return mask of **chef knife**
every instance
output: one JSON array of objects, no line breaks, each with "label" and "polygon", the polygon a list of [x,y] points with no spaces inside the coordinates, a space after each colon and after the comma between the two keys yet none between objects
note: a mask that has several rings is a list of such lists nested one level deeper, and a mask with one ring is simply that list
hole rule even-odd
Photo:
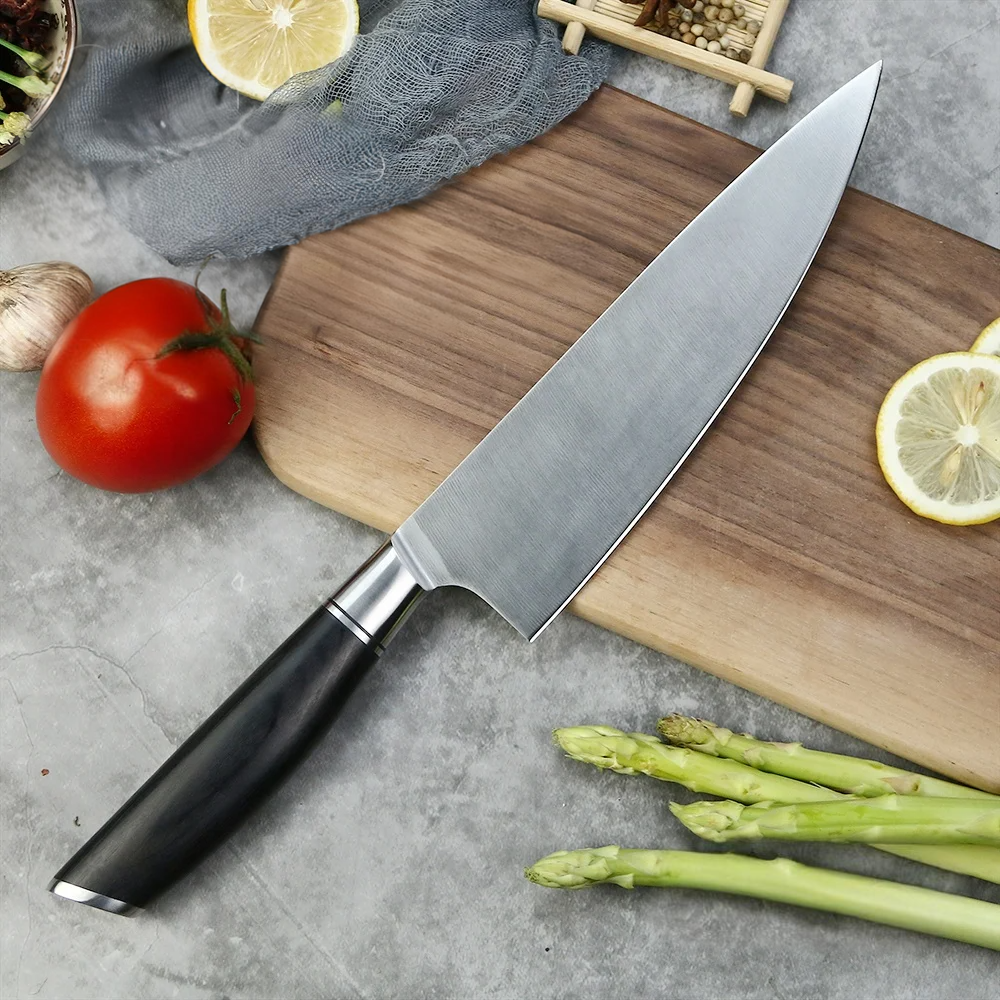
[{"label": "chef knife", "polygon": [[[55,876],[49,888],[59,895],[118,913],[132,913],[180,878],[227,836],[306,755],[425,592],[446,585],[465,587],[482,597],[523,635],[532,640],[558,615],[643,514],[702,437],[760,353],[808,270],[840,202],[869,120],[882,67],[879,62],[836,92],[768,149],[675,238],[354,576],[323,605],[232,694]],[[725,294],[702,278],[707,271],[728,275]]]}]

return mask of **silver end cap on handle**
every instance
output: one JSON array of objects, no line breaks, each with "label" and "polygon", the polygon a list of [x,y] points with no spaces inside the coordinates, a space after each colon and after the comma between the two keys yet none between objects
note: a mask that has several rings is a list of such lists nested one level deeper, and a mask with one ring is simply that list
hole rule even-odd
[{"label": "silver end cap on handle", "polygon": [[131,916],[139,912],[141,908],[129,903],[100,894],[68,882],[53,878],[48,885],[48,891],[63,898],[81,903],[119,915],[126,916]]}]

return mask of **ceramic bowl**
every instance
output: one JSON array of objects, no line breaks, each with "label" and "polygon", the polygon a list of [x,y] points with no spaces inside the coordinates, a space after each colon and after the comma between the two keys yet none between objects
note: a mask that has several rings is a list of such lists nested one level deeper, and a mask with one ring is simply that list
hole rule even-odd
[{"label": "ceramic bowl", "polygon": [[53,60],[47,71],[48,78],[56,83],[54,90],[45,98],[29,100],[26,110],[33,123],[26,137],[27,142],[20,140],[10,145],[0,146],[0,170],[9,166],[31,148],[31,133],[35,131],[57,98],[68,73],[77,39],[77,16],[75,0],[46,0],[45,7],[58,16],[58,25],[54,34],[52,52]]}]

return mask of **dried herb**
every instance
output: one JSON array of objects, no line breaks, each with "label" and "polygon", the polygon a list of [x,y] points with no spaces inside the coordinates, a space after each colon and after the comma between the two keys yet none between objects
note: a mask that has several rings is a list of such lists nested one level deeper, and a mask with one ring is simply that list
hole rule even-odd
[{"label": "dried herb", "polygon": [[634,24],[637,26],[644,26],[651,21],[661,4],[661,0],[645,0],[643,7]]},{"label": "dried herb", "polygon": [[51,35],[58,23],[58,17],[43,8],[41,0],[0,0],[0,37],[32,51],[45,53],[49,51]]}]

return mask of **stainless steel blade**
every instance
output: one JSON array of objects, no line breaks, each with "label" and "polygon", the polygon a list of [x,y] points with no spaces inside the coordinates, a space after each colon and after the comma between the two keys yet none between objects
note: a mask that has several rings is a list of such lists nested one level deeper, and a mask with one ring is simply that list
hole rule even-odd
[{"label": "stainless steel blade", "polygon": [[[653,501],[710,425],[762,349],[806,273],[840,202],[867,126],[882,69],[879,62],[836,92],[766,151],[675,238],[395,533],[391,544],[424,589],[456,584],[477,593],[524,635],[533,639],[568,603]],[[727,275],[725,292],[703,278],[706,272]]]}]

